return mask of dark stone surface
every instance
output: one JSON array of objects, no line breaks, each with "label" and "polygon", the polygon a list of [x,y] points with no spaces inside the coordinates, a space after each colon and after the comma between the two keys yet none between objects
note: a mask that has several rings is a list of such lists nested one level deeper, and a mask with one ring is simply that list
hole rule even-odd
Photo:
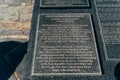
[{"label": "dark stone surface", "polygon": [[103,39],[104,49],[105,55],[107,60],[119,60],[120,62],[120,50],[119,52],[120,48],[120,23],[119,25],[120,21],[120,14],[119,16],[120,11],[119,6],[120,8],[120,1],[116,0],[105,1],[103,0],[99,1],[101,0],[96,0],[96,6],[97,4],[96,8],[97,10],[98,20],[100,25],[102,38]]},{"label": "dark stone surface", "polygon": [[[104,0],[90,0],[90,5],[92,5],[88,8],[83,9],[81,8],[77,8],[75,9],[71,8],[63,9],[65,8],[59,9],[54,8],[50,9],[45,9],[39,8],[39,4],[40,2],[41,1],[37,0],[35,1],[35,5],[33,15],[31,31],[30,35],[30,39],[28,48],[28,52],[24,58],[24,63],[23,61],[22,65],[24,68],[24,70],[20,68],[19,69],[18,71],[22,72],[23,70],[24,74],[20,74],[21,77],[22,75],[22,80],[120,80],[120,62],[117,58],[117,60],[110,60],[106,59],[106,55],[107,53],[103,50],[105,49],[104,46],[102,36],[101,34],[104,34],[102,33],[101,32],[101,21],[103,20],[99,19],[98,11],[99,13],[99,15],[101,10],[103,13],[105,8],[106,10],[104,11],[114,12],[111,10],[117,11],[113,13],[115,13],[119,12],[119,8],[116,9],[112,8],[107,8],[109,7],[103,8],[98,7],[96,6],[101,6],[101,4],[96,4],[95,5],[96,1],[102,2]],[[80,76],[78,75],[68,76],[62,75],[64,76],[31,76],[31,72],[32,62],[33,55],[35,44],[34,45],[35,41],[35,37],[37,28],[37,22],[38,14],[43,14],[45,13],[51,13],[49,14],[58,13],[90,13],[92,15],[92,19],[93,23],[94,31],[96,38],[95,36],[97,44],[97,45],[100,61],[102,71],[102,75],[100,76]],[[108,49],[106,50],[109,50],[114,49],[112,48]],[[112,51],[114,52],[113,55],[114,54],[117,52]],[[120,6],[116,4],[115,6]],[[118,54],[116,56],[114,55],[115,57],[115,59]],[[112,53],[109,54],[111,55],[113,54]],[[105,17],[107,18],[110,16]],[[107,6],[109,5],[104,5]],[[103,28],[102,30],[104,30]],[[115,0],[113,1],[114,2]],[[117,1],[119,0],[116,0]]]},{"label": "dark stone surface", "polygon": [[89,7],[89,0],[40,0],[41,2],[40,3],[40,7],[49,7],[47,8],[52,7]]},{"label": "dark stone surface", "polygon": [[57,14],[39,14],[39,18],[37,27],[35,44],[34,57],[33,59],[32,72],[33,70],[32,74],[33,76],[50,75],[101,75],[100,62],[99,63],[98,53],[95,40],[92,22],[91,15],[87,13],[70,13],[66,14],[60,13],[62,14],[55,13]]}]

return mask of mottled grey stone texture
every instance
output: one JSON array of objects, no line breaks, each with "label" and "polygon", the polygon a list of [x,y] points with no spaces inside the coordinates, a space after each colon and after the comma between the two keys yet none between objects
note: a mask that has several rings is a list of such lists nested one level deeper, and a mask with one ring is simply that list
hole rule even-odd
[{"label": "mottled grey stone texture", "polygon": [[5,1],[4,0],[0,0],[0,5],[6,4],[5,3]]},{"label": "mottled grey stone texture", "polygon": [[89,7],[90,5],[89,4],[89,0],[41,0],[40,7],[49,7],[47,8],[52,7]]},{"label": "mottled grey stone texture", "polygon": [[19,14],[16,8],[14,7],[1,7],[0,10],[0,20],[8,20],[6,21],[11,20],[15,21],[19,19]]},{"label": "mottled grey stone texture", "polygon": [[26,3],[30,3],[32,1],[30,0],[4,0],[7,2],[5,3],[12,4],[17,4]]},{"label": "mottled grey stone texture", "polygon": [[120,26],[119,28],[120,24],[119,25],[120,21],[120,1],[115,0],[105,1],[107,2],[103,1],[96,0],[97,10],[98,10],[97,14],[99,15],[98,18],[98,19],[100,22],[101,33],[103,41],[105,54],[107,60],[116,60],[120,61]]},{"label": "mottled grey stone texture", "polygon": [[[105,54],[106,54],[104,51],[103,43],[101,35],[102,34],[100,28],[100,22],[98,21],[99,15],[97,15],[98,11],[95,10],[99,10],[96,7],[95,1],[97,1],[101,2],[101,0],[90,0],[90,6],[91,4],[90,8],[82,9],[78,8],[74,9],[69,8],[67,9],[53,9],[55,8],[49,9],[40,9],[39,6],[40,0],[36,0],[35,3],[35,5],[33,14],[32,25],[31,29],[30,38],[29,42],[28,51],[23,60],[17,69],[18,72],[21,79],[22,80],[120,80],[120,61],[118,60],[114,60],[112,61],[106,60]],[[31,67],[33,56],[35,39],[36,37],[35,38],[36,32],[37,22],[38,14],[40,13],[52,13],[50,14],[57,13],[89,13],[91,14],[93,23],[95,36],[96,36],[97,46],[99,54],[100,62],[102,71],[102,75],[100,76],[77,76],[79,75],[75,76],[64,76],[66,75],[60,76],[31,76]],[[111,48],[107,49],[111,51],[110,55],[115,54],[112,52],[116,52],[111,50],[115,49],[114,50],[116,49],[113,48],[118,48],[116,47],[112,48],[111,46]],[[113,10],[117,12],[119,12],[118,10],[110,8],[113,9],[108,11],[113,12]],[[106,12],[108,10],[107,8]],[[118,2],[113,2],[116,3]],[[101,8],[100,11],[101,13]],[[107,3],[106,1],[105,3]],[[110,3],[112,3],[111,1]]]},{"label": "mottled grey stone texture", "polygon": [[27,6],[10,6],[4,7],[0,7],[0,21],[26,21],[30,20],[32,14],[33,6],[34,5],[31,5]]}]

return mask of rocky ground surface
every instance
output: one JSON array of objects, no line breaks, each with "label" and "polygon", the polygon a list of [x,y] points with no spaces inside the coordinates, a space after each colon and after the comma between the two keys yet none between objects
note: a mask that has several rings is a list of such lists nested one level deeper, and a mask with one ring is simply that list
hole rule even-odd
[{"label": "rocky ground surface", "polygon": [[31,4],[27,4],[23,3],[20,5],[16,6],[12,5],[14,6],[10,5],[11,6],[7,5],[1,5],[0,8],[0,42],[5,41],[16,40],[14,41],[19,41],[23,40],[21,41],[25,40],[25,41],[29,39],[29,33],[31,24],[31,20],[33,8],[33,3]]},{"label": "rocky ground surface", "polygon": [[[8,0],[0,0],[0,42],[12,41],[25,42],[29,40],[29,34],[31,25],[31,21],[33,9],[34,1],[31,2],[33,3],[28,4],[24,3],[17,5],[11,5],[3,4],[3,1],[10,1]],[[14,76],[15,75],[12,75],[9,80],[16,80]]]}]

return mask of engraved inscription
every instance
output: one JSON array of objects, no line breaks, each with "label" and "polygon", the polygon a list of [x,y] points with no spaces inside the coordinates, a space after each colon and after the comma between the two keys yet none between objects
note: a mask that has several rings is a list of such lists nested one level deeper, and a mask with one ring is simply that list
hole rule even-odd
[{"label": "engraved inscription", "polygon": [[33,61],[32,70],[32,74],[33,76],[50,75],[72,75],[76,74],[81,75],[101,75],[101,71],[100,66],[98,54],[93,28],[92,21],[90,14],[84,13],[78,14],[72,13],[74,14],[66,14],[60,13],[62,14],[40,14],[39,17],[36,35],[35,47]]},{"label": "engraved inscription", "polygon": [[119,9],[120,5],[120,0],[95,0],[97,4],[97,7],[103,7],[101,8],[110,7],[108,8],[114,7],[118,7]]},{"label": "engraved inscription", "polygon": [[96,0],[96,3],[98,14],[99,19],[100,23],[101,30],[103,39],[104,47],[106,58],[108,60],[120,60],[120,53],[119,55],[120,51],[119,52],[120,48],[120,0]]},{"label": "engraved inscription", "polygon": [[89,1],[87,0],[41,0],[40,5],[40,7],[89,7]]}]

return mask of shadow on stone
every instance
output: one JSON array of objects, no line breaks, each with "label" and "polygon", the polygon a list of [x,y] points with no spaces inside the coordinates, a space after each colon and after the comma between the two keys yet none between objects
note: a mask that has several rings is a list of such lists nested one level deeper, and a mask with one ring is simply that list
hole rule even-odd
[{"label": "shadow on stone", "polygon": [[120,64],[119,62],[116,66],[115,70],[115,74],[114,74],[116,78],[116,80],[120,80]]},{"label": "shadow on stone", "polygon": [[23,43],[11,41],[7,42],[4,42],[0,43],[0,80],[8,80],[9,78],[13,73],[16,69],[17,67],[20,63],[24,57],[24,56],[27,52],[27,42],[25,43]]}]

